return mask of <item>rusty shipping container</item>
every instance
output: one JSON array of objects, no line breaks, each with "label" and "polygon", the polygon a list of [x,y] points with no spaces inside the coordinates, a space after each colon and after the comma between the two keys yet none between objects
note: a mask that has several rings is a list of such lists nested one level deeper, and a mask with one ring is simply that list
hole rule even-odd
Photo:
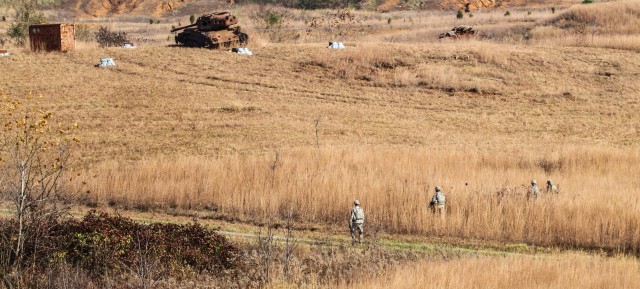
[{"label": "rusty shipping container", "polygon": [[29,28],[29,34],[32,51],[59,51],[63,52],[72,51],[75,49],[75,30],[73,24],[42,24],[40,25],[31,25]]}]

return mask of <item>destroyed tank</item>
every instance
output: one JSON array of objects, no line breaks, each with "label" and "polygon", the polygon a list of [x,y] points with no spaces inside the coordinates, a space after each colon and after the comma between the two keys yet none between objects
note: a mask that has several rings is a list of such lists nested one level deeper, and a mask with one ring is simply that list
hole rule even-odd
[{"label": "destroyed tank", "polygon": [[245,46],[248,42],[249,38],[247,34],[240,31],[240,26],[230,27],[237,24],[237,18],[228,12],[217,12],[219,13],[206,14],[201,16],[192,24],[172,29],[171,32],[181,31],[175,37],[176,44],[181,44],[188,47],[202,47],[213,48],[239,46]]}]

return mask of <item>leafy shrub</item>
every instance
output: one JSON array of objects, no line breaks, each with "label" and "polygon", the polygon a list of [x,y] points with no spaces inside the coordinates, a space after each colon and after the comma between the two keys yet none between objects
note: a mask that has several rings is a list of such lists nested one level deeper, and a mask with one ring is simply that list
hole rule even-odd
[{"label": "leafy shrub", "polygon": [[90,42],[94,40],[95,40],[95,32],[87,25],[81,24],[77,24],[74,26],[75,30],[75,36],[77,40],[86,42]]},{"label": "leafy shrub", "polygon": [[16,21],[9,27],[7,31],[7,35],[13,39],[17,45],[24,46],[27,38],[29,34],[29,26],[31,25],[42,24],[47,22],[46,17],[41,13],[37,11],[33,5],[29,4],[25,4],[19,7],[16,11]]},{"label": "leafy shrub", "polygon": [[196,22],[196,18],[194,14],[191,14],[189,18],[190,23],[192,24]]},{"label": "leafy shrub", "polygon": [[504,16],[510,16],[510,14],[511,16],[510,11],[506,11],[504,14]]},{"label": "leafy shrub", "polygon": [[456,18],[458,19],[462,19],[464,15],[465,14],[461,11],[463,10],[458,10],[457,15],[456,13]]},{"label": "leafy shrub", "polygon": [[124,45],[125,43],[130,42],[127,37],[125,32],[116,32],[112,31],[106,27],[100,27],[95,35],[96,40],[100,47],[119,47]]},{"label": "leafy shrub", "polygon": [[282,10],[273,8],[264,8],[262,9],[258,9],[251,17],[254,22],[259,25],[267,29],[271,29],[286,26],[286,20],[289,16],[289,14],[286,10]]},{"label": "leafy shrub", "polygon": [[[198,224],[142,224],[120,216],[112,216],[105,213],[90,212],[81,220],[70,219],[47,226],[48,232],[38,245],[32,243],[25,246],[24,267],[46,268],[52,264],[68,264],[85,270],[95,276],[102,276],[126,273],[135,268],[147,265],[140,262],[152,263],[154,268],[164,276],[180,276],[184,272],[192,271],[216,276],[221,275],[227,270],[237,268],[239,251],[222,236]],[[0,221],[0,240],[11,240],[12,227],[16,226],[15,221]],[[147,259],[142,259],[143,254]]]},{"label": "leafy shrub", "polygon": [[272,42],[283,42],[297,38],[296,37],[296,33],[288,29],[287,19],[290,17],[290,13],[285,9],[273,7],[262,7],[251,14],[250,18],[255,25],[255,26],[262,27],[265,33]]},{"label": "leafy shrub", "polygon": [[557,12],[556,11],[556,8],[555,7],[551,7],[552,14],[553,13]]},{"label": "leafy shrub", "polygon": [[583,0],[582,3],[583,4],[592,4],[593,2],[593,0]]}]

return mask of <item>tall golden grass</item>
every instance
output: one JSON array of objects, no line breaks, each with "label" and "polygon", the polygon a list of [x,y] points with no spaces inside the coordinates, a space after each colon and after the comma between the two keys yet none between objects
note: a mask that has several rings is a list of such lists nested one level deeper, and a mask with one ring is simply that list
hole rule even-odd
[{"label": "tall golden grass", "polygon": [[529,288],[583,288],[587,289],[606,288],[640,288],[640,279],[637,274],[640,270],[640,264],[636,259],[591,257],[568,255],[561,258],[531,257],[474,257],[450,260],[424,261],[416,264],[404,265],[397,269],[393,270],[386,275],[343,287],[346,288],[437,288],[441,289],[454,288],[490,288],[494,289]]},{"label": "tall golden grass", "polygon": [[[277,216],[282,209],[294,208],[300,214],[300,221],[344,225],[353,199],[360,199],[367,213],[367,226],[381,226],[386,232],[482,239],[503,242],[523,242],[540,245],[636,252],[640,247],[640,180],[636,177],[640,168],[640,151],[633,149],[620,150],[587,148],[568,148],[543,155],[515,150],[501,153],[449,149],[438,150],[404,147],[398,148],[346,146],[299,149],[264,155],[234,155],[211,159],[192,157],[170,158],[154,158],[128,164],[113,162],[101,164],[88,174],[96,177],[78,180],[88,182],[84,202],[146,209],[161,208],[211,209],[220,214],[248,221]],[[541,200],[529,201],[524,197],[529,180],[537,179],[542,185],[548,177],[560,186],[561,194],[545,195]],[[427,205],[436,185],[442,186],[448,198],[448,212],[444,222],[429,212]]]}]

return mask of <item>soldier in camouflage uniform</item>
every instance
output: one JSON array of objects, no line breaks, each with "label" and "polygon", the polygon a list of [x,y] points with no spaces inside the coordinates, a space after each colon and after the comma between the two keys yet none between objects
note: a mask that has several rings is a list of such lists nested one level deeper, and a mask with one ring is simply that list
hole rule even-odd
[{"label": "soldier in camouflage uniform", "polygon": [[[361,243],[363,239],[363,233],[364,235],[363,226],[365,217],[364,214],[364,210],[360,206],[359,200],[354,200],[354,208],[352,208],[349,221],[349,225],[352,239],[352,243],[358,242]],[[357,239],[356,238],[356,233],[358,234]]]},{"label": "soldier in camouflage uniform", "polygon": [[432,198],[429,207],[431,207],[434,213],[438,211],[443,218],[445,214],[445,208],[446,198],[440,186],[436,186],[435,189],[435,193]]},{"label": "soldier in camouflage uniform", "polygon": [[546,193],[549,194],[557,194],[558,192],[557,186],[556,186],[553,184],[551,179],[549,179],[547,180]]},{"label": "soldier in camouflage uniform", "polygon": [[527,195],[527,199],[535,198],[536,199],[540,198],[541,194],[540,189],[538,188],[536,180],[532,180],[531,183],[531,187],[530,187]]}]

